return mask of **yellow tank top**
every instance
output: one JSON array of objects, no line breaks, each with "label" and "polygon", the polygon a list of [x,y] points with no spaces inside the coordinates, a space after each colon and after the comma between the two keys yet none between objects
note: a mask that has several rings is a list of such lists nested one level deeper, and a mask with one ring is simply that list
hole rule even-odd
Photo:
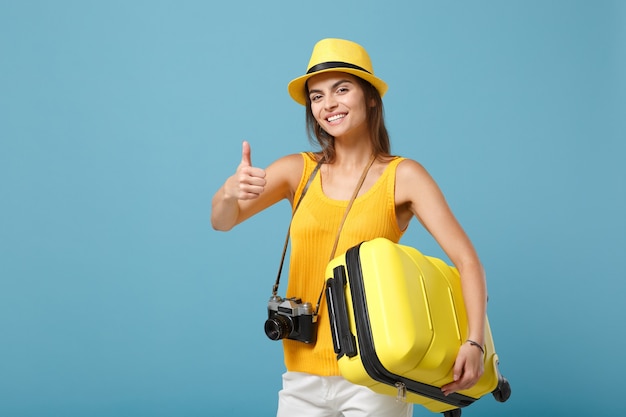
[{"label": "yellow tank top", "polygon": [[[302,298],[302,302],[310,302],[315,306],[325,283],[325,272],[336,237],[340,222],[349,202],[330,199],[323,192],[319,171],[310,185],[295,214],[291,224],[291,251],[289,265],[289,275],[286,296]],[[404,158],[395,158],[388,165],[381,176],[373,186],[354,201],[341,232],[335,256],[339,255],[363,241],[379,237],[384,237],[397,243],[403,234],[397,224],[395,205],[395,174],[397,166]],[[301,372],[325,376],[340,375],[334,350],[324,294],[318,314],[317,342],[311,345],[283,338],[285,364],[288,371]],[[304,169],[300,183],[296,191],[294,201],[298,200],[307,181],[316,164],[314,156],[309,153],[302,153],[304,160]]]}]

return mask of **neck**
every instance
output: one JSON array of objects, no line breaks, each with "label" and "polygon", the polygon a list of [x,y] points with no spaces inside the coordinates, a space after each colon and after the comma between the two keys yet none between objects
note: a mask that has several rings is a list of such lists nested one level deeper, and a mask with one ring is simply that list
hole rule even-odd
[{"label": "neck", "polygon": [[373,154],[373,150],[369,140],[363,138],[357,139],[359,140],[348,142],[339,140],[335,140],[335,154],[336,156],[333,165],[337,165],[349,169],[361,169],[364,165],[368,163]]}]

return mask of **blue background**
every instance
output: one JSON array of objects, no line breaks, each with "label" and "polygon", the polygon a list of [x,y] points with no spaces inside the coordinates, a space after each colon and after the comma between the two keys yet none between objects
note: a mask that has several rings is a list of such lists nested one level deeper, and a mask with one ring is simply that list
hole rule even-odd
[{"label": "blue background", "polygon": [[[323,37],[344,37],[364,44],[372,56],[376,72],[391,85],[385,103],[394,152],[420,161],[435,177],[476,246],[487,271],[490,297],[489,314],[502,369],[514,388],[510,401],[501,405],[488,396],[463,411],[466,416],[608,415],[624,411],[625,335],[626,170],[624,162],[626,126],[626,2],[616,1],[321,1],[16,1],[2,0],[0,12],[0,416],[273,416],[283,367],[281,345],[266,339],[262,327],[288,221],[289,206],[283,202],[225,234],[210,229],[210,197],[239,164],[241,140],[251,141],[253,164],[263,167],[284,154],[310,149],[304,130],[304,110],[287,96],[286,83],[304,72],[314,43]],[[415,221],[402,241],[436,257],[443,254]],[[417,406],[415,416],[432,414]]]}]

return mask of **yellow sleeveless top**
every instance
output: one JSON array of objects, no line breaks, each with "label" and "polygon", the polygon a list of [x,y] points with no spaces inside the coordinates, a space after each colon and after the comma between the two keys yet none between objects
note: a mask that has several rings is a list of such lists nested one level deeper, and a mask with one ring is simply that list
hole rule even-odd
[{"label": "yellow sleeveless top", "polygon": [[[325,283],[325,270],[329,260],[341,220],[349,202],[330,199],[323,192],[319,171],[310,185],[293,218],[291,225],[291,251],[289,265],[289,276],[286,297],[300,297],[303,302],[310,302],[315,306]],[[335,256],[339,255],[363,241],[379,237],[384,237],[397,243],[403,234],[397,224],[395,205],[395,174],[397,166],[403,159],[398,157],[390,162],[377,182],[368,190],[354,201],[341,232]],[[283,339],[285,364],[288,371],[301,372],[325,376],[340,375],[332,340],[325,296],[324,294],[318,314],[317,342],[311,345],[298,341]],[[300,183],[296,191],[294,201],[297,202],[316,164],[314,156],[309,153],[302,153],[304,160],[304,169]]]}]

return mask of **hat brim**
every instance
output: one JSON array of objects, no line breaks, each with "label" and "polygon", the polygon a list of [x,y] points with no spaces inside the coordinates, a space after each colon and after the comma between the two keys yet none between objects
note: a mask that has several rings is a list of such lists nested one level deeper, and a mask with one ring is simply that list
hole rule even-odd
[{"label": "hat brim", "polygon": [[306,97],[308,93],[305,88],[308,80],[312,77],[319,74],[331,72],[339,72],[351,74],[367,81],[374,86],[379,93],[381,97],[387,92],[388,86],[383,80],[367,72],[358,69],[346,68],[330,68],[303,75],[293,80],[288,85],[288,91],[293,100],[302,105],[306,105]]}]

